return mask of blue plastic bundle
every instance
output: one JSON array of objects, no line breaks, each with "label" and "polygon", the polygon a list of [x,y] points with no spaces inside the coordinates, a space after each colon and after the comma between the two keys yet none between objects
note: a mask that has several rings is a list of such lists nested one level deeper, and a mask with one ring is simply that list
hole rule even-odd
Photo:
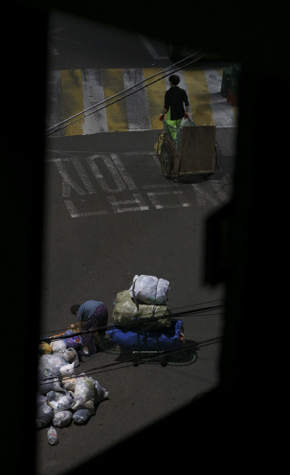
[{"label": "blue plastic bundle", "polygon": [[[171,326],[152,330],[153,329],[144,330],[138,334],[136,327],[113,327],[106,332],[114,343],[118,344],[121,348],[134,351],[139,349],[142,351],[156,351],[158,348],[160,351],[176,349],[182,346],[184,338],[183,331],[183,322],[180,320],[173,320],[172,318]],[[137,343],[139,338],[139,344]]]}]

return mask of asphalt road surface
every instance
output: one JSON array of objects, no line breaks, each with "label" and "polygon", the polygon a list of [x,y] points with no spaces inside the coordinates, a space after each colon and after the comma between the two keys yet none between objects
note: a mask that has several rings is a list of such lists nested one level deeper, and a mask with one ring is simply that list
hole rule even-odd
[{"label": "asphalt road surface", "polygon": [[[154,146],[160,131],[156,130],[93,133],[67,136],[51,136],[47,138],[44,263],[41,333],[46,336],[62,331],[73,321],[69,306],[89,299],[96,299],[105,302],[109,310],[109,324],[112,324],[113,303],[116,293],[129,288],[135,274],[150,274],[170,280],[169,305],[174,312],[223,303],[223,287],[212,288],[203,284],[205,218],[230,199],[234,159],[236,128],[232,127],[217,127],[217,139],[222,151],[221,171],[207,179],[202,178],[183,183],[175,183],[164,178],[155,155]],[[101,403],[87,425],[79,427],[74,425],[58,430],[59,444],[54,447],[48,445],[46,428],[38,432],[38,475],[63,474],[128,436],[188,402],[194,397],[214,387],[218,381],[218,362],[220,343],[211,341],[222,336],[222,310],[204,312],[183,317],[186,340],[203,343],[198,351],[198,360],[191,365],[162,367],[159,363],[144,363],[135,368],[130,361],[123,361],[115,354],[100,352],[93,358],[82,363],[78,370],[86,372],[99,381],[109,392],[109,399]],[[80,23],[58,14],[52,18],[49,37],[50,57],[50,70],[120,68],[136,68],[165,67],[170,64],[164,44],[98,25]],[[121,48],[116,48],[118,38]]]}]

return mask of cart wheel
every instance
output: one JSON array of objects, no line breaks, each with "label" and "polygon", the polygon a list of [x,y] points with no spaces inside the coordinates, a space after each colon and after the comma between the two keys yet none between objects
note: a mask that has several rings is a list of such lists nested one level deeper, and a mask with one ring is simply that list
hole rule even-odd
[{"label": "cart wheel", "polygon": [[131,360],[134,367],[138,367],[140,362],[139,357],[139,355],[134,352],[133,352],[132,356],[132,360]]},{"label": "cart wheel", "polygon": [[170,175],[172,168],[173,164],[172,163],[172,158],[170,153],[167,148],[165,144],[163,143],[161,150],[161,161],[160,159],[163,175],[164,173],[165,178],[170,179]]},{"label": "cart wheel", "polygon": [[196,362],[198,358],[196,351],[188,349],[185,348],[183,351],[177,354],[172,356],[168,361],[168,364],[171,365],[178,366],[182,366],[192,364]]},{"label": "cart wheel", "polygon": [[204,174],[202,175],[204,180],[206,181],[207,180],[211,178],[209,177],[211,177],[215,174],[213,173],[206,173],[208,174]]},{"label": "cart wheel", "polygon": [[218,143],[216,141],[214,147],[216,159],[215,167],[216,165],[216,172],[221,171],[221,149]]},{"label": "cart wheel", "polygon": [[162,367],[166,367],[168,363],[168,362],[165,357],[164,357],[160,359],[160,362]]}]

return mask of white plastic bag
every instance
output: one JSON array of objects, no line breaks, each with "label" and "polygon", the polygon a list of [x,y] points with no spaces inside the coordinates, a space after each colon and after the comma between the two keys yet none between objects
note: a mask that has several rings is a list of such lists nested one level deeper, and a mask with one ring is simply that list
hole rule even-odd
[{"label": "white plastic bag", "polygon": [[50,423],[53,418],[54,414],[53,409],[45,402],[38,407],[36,413],[36,429],[40,429],[46,426]]},{"label": "white plastic bag", "polygon": [[42,377],[51,377],[49,376],[55,377],[60,375],[60,369],[61,367],[69,363],[64,359],[57,353],[53,353],[55,354],[45,354],[43,355],[39,358],[38,367],[39,372]]},{"label": "white plastic bag", "polygon": [[61,357],[66,360],[69,364],[74,363],[74,367],[80,366],[79,365],[79,359],[77,351],[73,348],[67,348],[61,353]]},{"label": "white plastic bag", "polygon": [[109,392],[104,389],[96,379],[95,384],[95,403],[99,403],[108,398],[109,394]]},{"label": "white plastic bag", "polygon": [[61,427],[65,427],[70,424],[70,423],[72,419],[72,414],[70,411],[66,410],[64,411],[60,411],[55,414],[54,415],[53,420],[52,422],[53,426],[63,428]]},{"label": "white plastic bag", "polygon": [[50,345],[53,350],[54,353],[60,353],[66,350],[66,345],[64,341],[65,340],[59,339],[61,340],[56,340],[51,342]]},{"label": "white plastic bag", "polygon": [[48,441],[49,445],[57,445],[59,441],[58,439],[58,435],[56,429],[55,429],[51,426],[47,433]]},{"label": "white plastic bag", "polygon": [[63,384],[65,389],[70,391],[74,391],[75,390],[75,386],[77,379],[75,378],[64,378],[63,380]]},{"label": "white plastic bag", "polygon": [[60,367],[60,372],[62,376],[68,376],[73,374],[74,372],[74,361],[73,363],[65,365]]},{"label": "white plastic bag", "polygon": [[68,390],[65,394],[54,391],[50,391],[47,395],[47,400],[55,413],[66,410],[71,408],[74,403],[74,399],[72,394]]},{"label": "white plastic bag", "polygon": [[159,280],[156,276],[140,275],[141,276],[135,275],[132,286],[130,287],[129,292],[132,298],[149,305],[155,304],[160,305],[164,305],[168,302],[169,281],[161,278]]},{"label": "white plastic bag", "polygon": [[96,391],[95,386],[95,381],[92,377],[83,376],[79,378],[78,377],[76,382],[74,394],[74,405],[71,407],[74,411],[85,408],[89,409],[91,415],[95,415],[95,395]]}]

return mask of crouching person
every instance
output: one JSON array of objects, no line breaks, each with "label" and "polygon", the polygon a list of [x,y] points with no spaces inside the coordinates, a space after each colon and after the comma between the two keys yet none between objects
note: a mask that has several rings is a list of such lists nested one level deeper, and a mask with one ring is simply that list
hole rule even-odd
[{"label": "crouching person", "polygon": [[77,324],[71,326],[72,329],[88,333],[82,333],[82,350],[78,353],[85,355],[92,355],[96,353],[99,342],[100,336],[104,334],[105,332],[108,320],[108,310],[106,306],[103,302],[93,300],[89,300],[80,305],[76,304],[71,307],[71,313],[77,316]]}]

